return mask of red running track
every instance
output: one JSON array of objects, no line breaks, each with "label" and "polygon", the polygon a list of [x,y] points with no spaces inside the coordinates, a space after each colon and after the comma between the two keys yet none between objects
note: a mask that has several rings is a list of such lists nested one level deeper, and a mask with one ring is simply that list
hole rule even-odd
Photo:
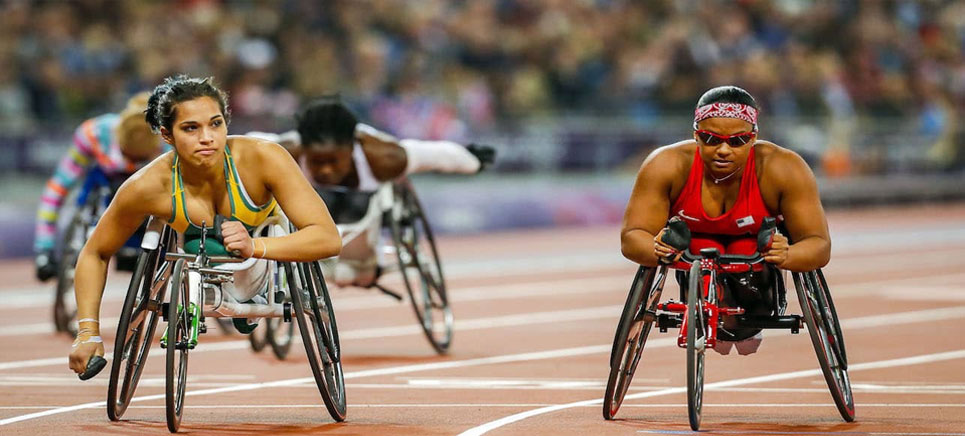
[{"label": "red running track", "polygon": [[[674,334],[653,332],[627,399],[615,422],[602,420],[600,401],[608,372],[608,352],[635,266],[620,257],[618,228],[544,230],[445,238],[440,242],[457,323],[454,345],[449,356],[436,356],[417,328],[410,308],[376,292],[354,289],[333,290],[341,336],[349,406],[347,422],[333,424],[323,406],[301,348],[296,344],[288,360],[279,362],[268,353],[254,354],[241,335],[226,336],[212,328],[191,355],[187,398],[181,432],[192,434],[265,434],[532,435],[689,434],[685,393],[685,352],[670,345]],[[965,435],[965,285],[965,204],[835,212],[829,215],[834,241],[833,259],[826,271],[847,339],[858,421],[848,424],[840,419],[821,376],[808,336],[769,331],[758,353],[750,356],[708,354],[702,434]],[[137,392],[137,398],[121,422],[109,423],[103,407],[108,372],[82,383],[65,366],[71,339],[53,334],[49,319],[52,287],[33,282],[30,263],[11,260],[0,265],[0,435],[166,434],[163,400],[163,354],[154,349]],[[113,325],[129,275],[112,272],[105,298],[103,330],[110,350]],[[789,312],[800,313],[792,291]],[[665,298],[677,292],[669,280]]]}]

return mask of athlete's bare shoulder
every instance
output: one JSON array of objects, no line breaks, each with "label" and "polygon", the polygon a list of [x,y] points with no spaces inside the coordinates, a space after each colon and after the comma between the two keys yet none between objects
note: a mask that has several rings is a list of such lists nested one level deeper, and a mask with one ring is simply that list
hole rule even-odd
[{"label": "athlete's bare shoulder", "polygon": [[683,170],[688,169],[695,152],[697,146],[695,141],[691,140],[687,140],[663,146],[656,149],[650,153],[643,163],[640,170],[641,174],[646,173],[650,176],[673,176],[678,174]]},{"label": "athlete's bare shoulder", "polygon": [[290,156],[290,153],[282,146],[278,143],[260,137],[239,135],[232,135],[228,137],[227,147],[229,147],[237,165],[243,163],[257,165],[264,159],[277,159],[282,154]]},{"label": "athlete's bare shoulder", "polygon": [[119,203],[124,207],[151,215],[165,216],[170,214],[171,181],[175,152],[169,151],[159,156],[136,172],[123,183],[116,194],[115,201]]},{"label": "athlete's bare shoulder", "polygon": [[809,166],[798,153],[769,141],[758,140],[755,144],[755,157],[758,163],[762,185],[773,185],[785,188],[814,180],[814,176]]}]

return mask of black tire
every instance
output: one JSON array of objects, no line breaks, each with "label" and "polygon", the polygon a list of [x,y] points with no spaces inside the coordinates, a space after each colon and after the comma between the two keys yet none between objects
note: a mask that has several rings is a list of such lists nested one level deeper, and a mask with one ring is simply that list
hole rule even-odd
[{"label": "black tire", "polygon": [[704,290],[699,263],[694,261],[689,274],[687,308],[687,372],[688,414],[691,428],[695,431],[699,430],[701,419],[703,388],[704,384],[704,368],[707,332],[707,320],[703,310]]},{"label": "black tire", "polygon": [[[266,321],[266,340],[270,345],[275,356],[280,360],[285,360],[291,349],[293,341],[294,325],[294,320],[286,322],[281,318],[268,318]],[[284,295],[282,301],[275,301],[275,303],[291,303],[291,297],[290,280],[285,268],[278,266],[279,278],[278,282],[281,293],[276,292],[276,295]]]},{"label": "black tire", "polygon": [[846,356],[843,336],[828,288],[821,272],[818,270],[805,273],[794,273],[793,277],[803,315],[818,361],[832,397],[842,418],[847,422],[853,422],[855,418],[855,410],[849,376],[847,370]]},{"label": "black tire", "polygon": [[269,318],[262,321],[262,325],[260,325],[248,335],[248,337],[252,351],[257,353],[262,351],[268,343],[267,335],[268,337],[267,322],[272,318]]},{"label": "black tire", "polygon": [[291,349],[293,341],[294,326],[294,322],[285,322],[280,318],[270,318],[266,326],[266,338],[271,347],[273,354],[280,360],[285,360]]},{"label": "black tire", "polygon": [[77,311],[74,290],[74,278],[76,263],[80,252],[85,242],[87,229],[83,219],[84,214],[83,210],[77,210],[65,232],[57,269],[57,279],[53,309],[53,319],[56,331],[66,333],[72,336],[76,336],[76,328],[75,324]]},{"label": "black tire", "polygon": [[120,315],[115,340],[108,390],[107,413],[110,420],[116,421],[121,418],[133,397],[153,342],[156,329],[171,272],[171,264],[163,259],[167,248],[173,244],[173,232],[166,226],[162,232],[161,243],[157,249],[140,253]]},{"label": "black tire", "polygon": [[666,275],[666,267],[661,267],[659,273],[657,268],[641,267],[638,270],[631,285],[625,306],[616,330],[613,347],[610,358],[610,370],[603,402],[603,417],[608,420],[613,419],[621,406],[641,357],[646,341],[656,317],[656,306],[659,302],[662,290],[662,281],[654,278],[659,274]]},{"label": "black tire", "polygon": [[320,394],[327,409],[334,420],[340,422],[346,419],[346,401],[344,379],[340,357],[340,351],[335,314],[321,270],[317,262],[296,264],[294,269],[291,263],[284,263],[286,277],[297,279],[289,282],[294,310],[309,362]]},{"label": "black tire", "polygon": [[[180,425],[183,411],[189,352],[188,344],[191,322],[189,305],[189,286],[185,269],[185,260],[181,259],[176,261],[173,267],[171,293],[167,313],[167,335],[165,391],[165,403],[167,426],[170,432],[176,433]],[[179,311],[179,303],[183,304]]]},{"label": "black tire", "polygon": [[827,308],[830,312],[828,318],[832,320],[833,331],[837,334],[835,334],[834,350],[838,353],[836,356],[845,370],[848,367],[845,342],[836,311],[827,283],[822,270],[818,269],[816,273],[820,286],[823,291],[822,295],[825,297],[825,301]]},{"label": "black tire", "polygon": [[418,321],[431,345],[440,354],[447,353],[452,341],[454,319],[448,299],[444,275],[433,234],[429,223],[411,185],[407,180],[395,184],[395,194],[398,207],[398,216],[394,213],[389,223],[400,271]]}]

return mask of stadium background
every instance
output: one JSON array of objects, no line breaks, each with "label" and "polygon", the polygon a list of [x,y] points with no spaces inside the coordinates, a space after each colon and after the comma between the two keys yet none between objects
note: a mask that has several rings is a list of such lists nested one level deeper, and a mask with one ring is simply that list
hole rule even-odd
[{"label": "stadium background", "polygon": [[417,183],[439,230],[469,232],[515,227],[606,224],[619,222],[637,166],[652,148],[689,137],[694,100],[708,87],[734,83],[751,91],[762,107],[761,137],[798,151],[817,173],[827,207],[914,201],[947,201],[964,196],[965,140],[960,121],[965,105],[965,1],[619,1],[615,0],[421,1],[52,1],[36,2],[9,0],[0,3],[0,257],[29,257],[37,199],[56,162],[70,146],[71,131],[86,118],[119,109],[130,93],[151,88],[166,76],[177,73],[215,77],[231,93],[233,135],[253,130],[280,131],[292,128],[294,110],[313,96],[338,92],[365,121],[398,136],[493,144],[501,153],[494,169],[477,177],[420,176]]}]

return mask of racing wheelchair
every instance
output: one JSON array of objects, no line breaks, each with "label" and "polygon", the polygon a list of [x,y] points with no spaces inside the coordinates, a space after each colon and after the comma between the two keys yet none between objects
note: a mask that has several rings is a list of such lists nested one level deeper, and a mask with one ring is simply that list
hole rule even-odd
[{"label": "racing wheelchair", "polygon": [[[56,332],[64,332],[72,336],[76,335],[76,304],[74,294],[74,279],[76,264],[80,252],[92,233],[97,222],[106,209],[123,179],[112,178],[95,166],[87,173],[81,186],[76,190],[75,207],[58,245],[55,295],[53,309],[53,320]],[[136,241],[140,240],[144,230],[142,225],[128,241],[115,258],[117,269],[129,269],[128,259],[133,259],[136,252]]]},{"label": "racing wheelchair", "polygon": [[[374,287],[399,301],[405,300],[402,295],[379,282],[383,277],[395,275],[402,281],[419,323],[426,337],[435,351],[440,354],[445,354],[451,345],[454,320],[447,294],[447,289],[435,240],[427,218],[410,181],[404,178],[391,183],[383,183],[375,192],[363,192],[337,187],[325,187],[316,189],[327,205],[340,232],[344,248],[355,241],[377,247],[375,280],[367,287]],[[383,246],[378,246],[382,235],[392,242]]]},{"label": "racing wheelchair", "polygon": [[[107,415],[113,421],[119,420],[131,402],[144,368],[160,319],[167,322],[160,344],[166,352],[165,401],[167,427],[172,433],[179,429],[183,410],[189,352],[197,346],[199,335],[206,332],[205,320],[222,317],[279,319],[286,324],[296,319],[316,384],[328,411],[335,421],[344,421],[346,414],[346,401],[336,320],[325,281],[317,262],[299,263],[268,261],[270,275],[267,292],[267,303],[239,302],[221,288],[222,284],[232,281],[234,272],[248,268],[259,259],[243,259],[231,256],[211,256],[206,253],[207,238],[220,239],[221,217],[217,217],[211,236],[204,223],[197,254],[184,253],[184,240],[162,222],[153,218],[149,221],[135,269],[120,316],[113,352],[107,402]],[[275,214],[253,233],[275,236],[293,232],[294,228],[282,214]],[[97,372],[90,368],[105,364],[103,357],[100,362],[90,361],[87,372]]]},{"label": "racing wheelchair", "polygon": [[[669,265],[663,263],[657,267],[640,267],[634,279],[616,331],[610,358],[610,370],[603,402],[603,417],[612,420],[620,408],[641,358],[649,334],[655,323],[661,332],[680,327],[676,345],[687,350],[687,390],[689,423],[694,432],[700,427],[704,379],[704,355],[707,349],[718,345],[718,336],[727,317],[733,324],[728,327],[759,329],[788,329],[795,333],[806,324],[822,372],[841,417],[848,422],[854,421],[855,411],[848,371],[844,339],[827,283],[820,269],[804,273],[791,273],[803,315],[786,315],[785,283],[781,272],[764,261],[762,255],[769,247],[778,226],[773,218],[766,218],[757,239],[758,252],[752,255],[721,255],[716,248],[703,248],[697,256],[689,252],[690,231],[680,218],[670,220],[664,241],[683,253],[680,259]],[[746,314],[744,308],[723,302],[728,291],[722,278],[727,274],[760,271],[766,268],[775,269],[773,290],[776,294],[770,316]],[[669,270],[688,271],[681,286],[682,302],[660,302],[661,293]]]}]

